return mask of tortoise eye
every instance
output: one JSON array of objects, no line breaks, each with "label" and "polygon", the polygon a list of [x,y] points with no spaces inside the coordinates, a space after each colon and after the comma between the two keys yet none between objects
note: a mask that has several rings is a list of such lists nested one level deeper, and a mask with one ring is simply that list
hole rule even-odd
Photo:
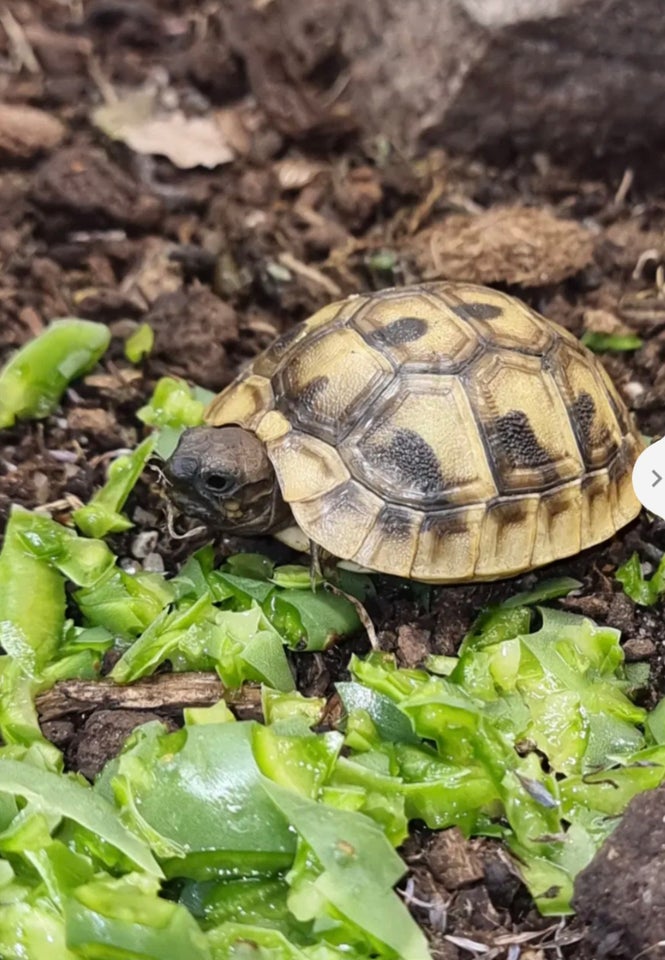
[{"label": "tortoise eye", "polygon": [[208,491],[218,496],[227,494],[236,486],[236,480],[232,475],[219,472],[211,472],[202,477],[203,482]]}]

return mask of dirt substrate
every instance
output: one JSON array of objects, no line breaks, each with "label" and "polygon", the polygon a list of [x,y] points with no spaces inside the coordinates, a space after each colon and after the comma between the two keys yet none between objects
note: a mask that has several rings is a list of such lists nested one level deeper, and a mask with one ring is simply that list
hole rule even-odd
[{"label": "dirt substrate", "polygon": [[[24,423],[0,435],[0,517],[3,524],[12,501],[31,508],[52,504],[53,515],[62,520],[102,482],[108,460],[143,436],[135,413],[161,375],[170,373],[218,390],[276,336],[326,303],[349,293],[438,276],[487,282],[516,295],[579,335],[585,330],[638,333],[642,348],[602,359],[647,435],[665,434],[665,189],[635,168],[620,176],[580,178],[536,154],[503,171],[435,150],[410,162],[383,142],[333,131],[335,139],[291,142],[273,129],[252,98],[241,62],[226,50],[218,4],[96,2],[81,13],[78,2],[9,2],[0,18],[0,246],[0,356],[2,360],[55,317],[73,315],[108,323],[115,340],[101,367],[69,390],[59,413],[40,423]],[[487,945],[486,957],[595,956],[598,931],[575,922],[553,923],[537,916],[505,853],[492,841],[465,842],[454,830],[435,836],[417,830],[402,853],[413,870],[404,894],[432,939],[434,956],[448,960],[473,955],[465,939]],[[622,594],[612,574],[633,550],[654,565],[665,551],[665,524],[643,516],[611,542],[546,572],[578,577],[584,588],[564,605],[621,629],[627,659],[649,661],[653,676],[643,702],[653,705],[665,693],[664,608],[637,608]],[[430,651],[452,655],[479,608],[535,583],[534,574],[511,582],[415,592],[383,580],[373,615],[382,645],[411,667]],[[160,679],[121,703],[101,691],[44,710],[45,729],[73,766],[92,776],[135,724],[156,715],[176,723],[183,694]],[[170,123],[178,111],[215,122],[215,150],[226,149],[226,162],[212,168],[177,169],[168,159],[133,152],[120,140],[112,141],[91,122],[91,111],[148,83]],[[112,540],[113,550],[133,562],[173,571],[194,545],[168,535],[163,494],[149,470],[128,506],[136,528]],[[362,641],[296,663],[303,691],[323,694],[343,675],[351,649],[367,649]],[[634,886],[654,882],[635,865],[630,883],[615,881],[612,891],[613,932],[643,924]],[[142,367],[125,361],[122,342],[144,321],[155,330],[155,349]],[[186,694],[195,703],[216,693],[215,679],[201,677]],[[633,956],[635,943],[615,935],[602,943],[617,956]],[[578,902],[594,899],[595,878]]]}]

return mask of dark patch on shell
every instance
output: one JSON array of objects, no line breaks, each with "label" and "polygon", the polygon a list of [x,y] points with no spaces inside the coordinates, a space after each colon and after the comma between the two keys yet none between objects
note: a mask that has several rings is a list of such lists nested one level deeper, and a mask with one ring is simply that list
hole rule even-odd
[{"label": "dark patch on shell", "polygon": [[421,527],[421,534],[430,533],[444,541],[446,537],[466,533],[469,528],[469,521],[466,509],[460,512],[429,513],[425,515]]},{"label": "dark patch on shell", "polygon": [[552,465],[552,457],[540,443],[524,411],[513,410],[493,420],[491,429],[498,439],[509,463],[515,468],[540,468]]},{"label": "dark patch on shell", "polygon": [[299,410],[304,411],[310,416],[315,418],[320,415],[320,411],[316,410],[317,401],[327,388],[330,382],[327,376],[323,375],[314,378],[310,381],[296,393],[291,394],[288,398],[291,402]]},{"label": "dark patch on shell", "polygon": [[583,392],[573,401],[572,409],[578,437],[585,461],[592,460],[595,445],[599,447],[607,446],[607,456],[604,461],[606,463],[617,454],[617,445],[611,436],[611,432],[606,424],[601,424],[600,429],[596,428],[594,437],[594,423],[596,416],[596,406],[592,396],[588,392]]},{"label": "dark patch on shell", "polygon": [[274,340],[269,350],[274,353],[276,357],[279,357],[285,350],[301,333],[303,329],[303,324],[300,323],[293,326],[291,329],[284,333]]},{"label": "dark patch on shell", "polygon": [[625,437],[620,446],[616,447],[612,452],[612,458],[608,466],[608,473],[611,481],[616,483],[620,481],[624,475],[629,471],[632,466],[631,446],[628,439]]},{"label": "dark patch on shell", "polygon": [[368,337],[368,342],[376,345],[397,346],[414,341],[421,338],[427,332],[428,326],[426,321],[420,318],[412,317],[402,317],[371,333]]},{"label": "dark patch on shell", "polygon": [[489,510],[499,516],[502,527],[506,528],[513,524],[520,524],[524,522],[528,515],[528,509],[526,504],[520,500],[506,500],[495,503]]},{"label": "dark patch on shell", "polygon": [[453,312],[462,319],[473,319],[483,321],[495,319],[503,313],[503,310],[495,305],[481,302],[473,302],[458,305],[453,308]]},{"label": "dark patch on shell", "polygon": [[403,543],[407,541],[411,538],[413,528],[411,518],[405,513],[391,507],[387,507],[382,510],[379,516],[378,521],[383,536],[387,539]]},{"label": "dark patch on shell", "polygon": [[269,377],[273,375],[275,369],[284,358],[288,352],[289,348],[297,339],[302,334],[304,323],[298,323],[274,340],[268,349],[257,357],[252,366],[252,372]]},{"label": "dark patch on shell", "polygon": [[592,430],[594,421],[596,414],[596,405],[591,395],[586,392],[582,392],[574,401],[572,407],[575,421],[578,426],[581,440],[583,444],[585,452],[590,450],[592,445]]},{"label": "dark patch on shell", "polygon": [[368,463],[380,471],[398,485],[417,490],[424,495],[431,495],[439,493],[445,489],[446,483],[435,453],[429,444],[416,432],[405,428],[400,428],[395,430],[388,442],[379,444],[369,441],[362,444],[362,452]]}]

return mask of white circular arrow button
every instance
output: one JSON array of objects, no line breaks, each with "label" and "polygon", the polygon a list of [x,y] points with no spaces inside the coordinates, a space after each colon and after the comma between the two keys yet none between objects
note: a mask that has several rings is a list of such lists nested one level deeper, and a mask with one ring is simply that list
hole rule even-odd
[{"label": "white circular arrow button", "polygon": [[665,520],[665,437],[652,444],[643,451],[633,467],[632,481],[635,493],[638,499],[647,510]]}]

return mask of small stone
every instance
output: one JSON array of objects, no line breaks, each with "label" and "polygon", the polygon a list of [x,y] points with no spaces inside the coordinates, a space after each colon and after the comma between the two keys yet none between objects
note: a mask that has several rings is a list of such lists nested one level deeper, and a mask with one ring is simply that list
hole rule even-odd
[{"label": "small stone", "polygon": [[38,505],[44,505],[49,501],[50,493],[50,486],[49,479],[43,471],[36,470],[32,476],[32,480],[35,500]]},{"label": "small stone", "polygon": [[165,569],[164,561],[161,555],[155,552],[152,552],[147,555],[143,563],[143,567],[145,571],[150,572],[163,573]]},{"label": "small stone", "polygon": [[631,662],[647,659],[653,656],[656,651],[656,644],[648,637],[641,637],[637,636],[626,641],[622,646],[626,661]]},{"label": "small stone", "polygon": [[416,627],[414,624],[403,624],[398,628],[397,639],[397,648],[400,664],[408,668],[416,667],[422,664],[431,651],[430,637],[431,639],[431,631]]},{"label": "small stone", "polygon": [[68,425],[70,429],[80,430],[97,434],[101,432],[111,432],[115,429],[116,423],[115,419],[109,412],[102,408],[88,408],[78,407],[71,410],[68,414]]},{"label": "small stone", "polygon": [[132,540],[131,547],[132,554],[136,559],[145,560],[148,556],[152,554],[159,538],[159,533],[155,530],[147,530],[140,533]]},{"label": "small stone", "polygon": [[157,522],[157,517],[153,512],[145,510],[144,508],[137,504],[132,514],[133,521],[139,525],[153,527]]},{"label": "small stone", "polygon": [[13,158],[28,159],[38,154],[50,151],[62,141],[66,130],[58,119],[43,111],[23,105],[0,104],[0,154]]}]

